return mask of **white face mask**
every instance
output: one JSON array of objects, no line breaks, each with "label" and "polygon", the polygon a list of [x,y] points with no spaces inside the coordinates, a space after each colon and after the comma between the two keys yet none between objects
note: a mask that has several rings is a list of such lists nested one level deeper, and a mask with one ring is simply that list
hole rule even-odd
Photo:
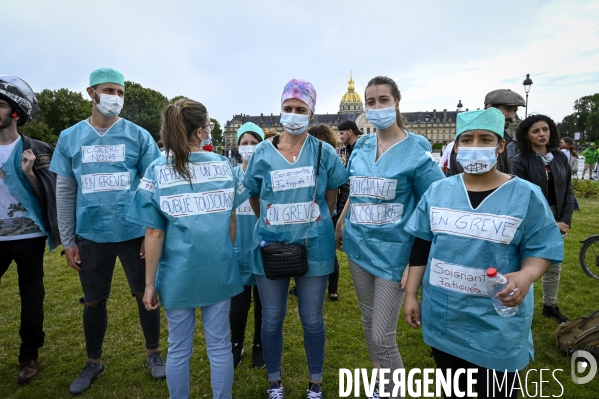
[{"label": "white face mask", "polygon": [[94,89],[94,92],[100,96],[100,102],[95,104],[100,112],[107,117],[110,118],[117,116],[121,111],[123,107],[124,103],[124,98],[117,95],[98,94]]},{"label": "white face mask", "polygon": [[299,136],[307,130],[309,123],[309,115],[304,114],[288,113],[282,112],[280,120],[281,125],[285,128],[285,131],[294,136]]},{"label": "white face mask", "polygon": [[462,166],[465,173],[474,174],[482,174],[491,170],[496,163],[497,159],[496,150],[497,147],[459,147],[456,159]]},{"label": "white face mask", "polygon": [[243,160],[244,161],[249,162],[250,159],[256,147],[255,145],[242,145],[244,146],[239,146],[238,150]]}]

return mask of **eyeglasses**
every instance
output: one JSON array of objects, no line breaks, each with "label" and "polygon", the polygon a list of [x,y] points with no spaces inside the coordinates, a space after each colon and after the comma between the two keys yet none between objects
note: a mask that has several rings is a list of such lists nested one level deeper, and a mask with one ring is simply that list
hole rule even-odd
[{"label": "eyeglasses", "polygon": [[211,124],[205,125],[202,127],[205,128],[209,127],[209,129],[205,129],[205,130],[212,131],[214,129],[215,125],[214,123],[209,123]]}]

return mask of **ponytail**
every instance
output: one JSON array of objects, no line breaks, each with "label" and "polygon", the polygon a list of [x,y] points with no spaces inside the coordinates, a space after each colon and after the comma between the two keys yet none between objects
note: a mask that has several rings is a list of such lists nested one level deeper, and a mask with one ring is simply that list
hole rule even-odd
[{"label": "ponytail", "polygon": [[188,165],[190,152],[189,142],[194,132],[199,128],[205,126],[208,115],[206,108],[200,103],[187,99],[181,99],[175,103],[167,105],[163,110],[161,115],[162,121],[160,135],[163,142],[167,161],[171,158],[171,163],[176,173],[192,184],[191,177],[191,172]]}]

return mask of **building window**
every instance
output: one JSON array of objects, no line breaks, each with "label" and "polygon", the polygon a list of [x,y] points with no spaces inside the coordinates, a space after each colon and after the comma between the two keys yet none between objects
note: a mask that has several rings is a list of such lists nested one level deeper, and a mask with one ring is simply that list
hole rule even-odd
[{"label": "building window", "polygon": [[369,126],[367,129],[367,134],[371,133],[371,129]]}]

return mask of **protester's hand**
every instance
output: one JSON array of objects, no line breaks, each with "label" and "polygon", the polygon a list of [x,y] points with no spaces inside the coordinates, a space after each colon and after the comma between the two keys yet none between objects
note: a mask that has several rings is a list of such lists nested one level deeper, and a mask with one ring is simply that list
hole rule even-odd
[{"label": "protester's hand", "polygon": [[400,284],[401,289],[405,289],[407,282],[409,271],[409,266],[407,266],[403,272]]},{"label": "protester's hand", "polygon": [[404,303],[403,307],[404,317],[407,324],[414,328],[418,328],[421,324],[420,315],[420,310],[418,300],[415,295],[406,295],[404,299]]},{"label": "protester's hand", "polygon": [[569,230],[569,226],[562,222],[557,222],[557,224],[559,228],[561,233],[563,234],[567,234]]},{"label": "protester's hand", "polygon": [[142,240],[140,250],[140,257],[141,259],[145,259],[145,236]]},{"label": "protester's hand", "polygon": [[29,176],[33,175],[33,168],[36,158],[36,157],[32,150],[28,149],[23,152],[22,157],[21,164],[21,168],[24,174]]},{"label": "protester's hand", "polygon": [[76,270],[80,271],[81,270],[80,263],[81,265],[81,260],[78,245],[74,245],[74,246],[64,249],[66,259],[69,266]]},{"label": "protester's hand", "polygon": [[505,274],[505,276],[508,280],[508,284],[505,289],[497,294],[503,305],[511,307],[515,307],[522,303],[528,292],[530,287],[533,282],[525,271],[521,269],[521,271]]},{"label": "protester's hand", "polygon": [[337,251],[338,250],[343,252],[343,223],[338,223],[336,228],[335,231],[335,239]]},{"label": "protester's hand", "polygon": [[154,285],[146,285],[144,293],[143,301],[145,308],[149,311],[154,310],[158,308],[158,303],[157,298],[156,289]]}]

